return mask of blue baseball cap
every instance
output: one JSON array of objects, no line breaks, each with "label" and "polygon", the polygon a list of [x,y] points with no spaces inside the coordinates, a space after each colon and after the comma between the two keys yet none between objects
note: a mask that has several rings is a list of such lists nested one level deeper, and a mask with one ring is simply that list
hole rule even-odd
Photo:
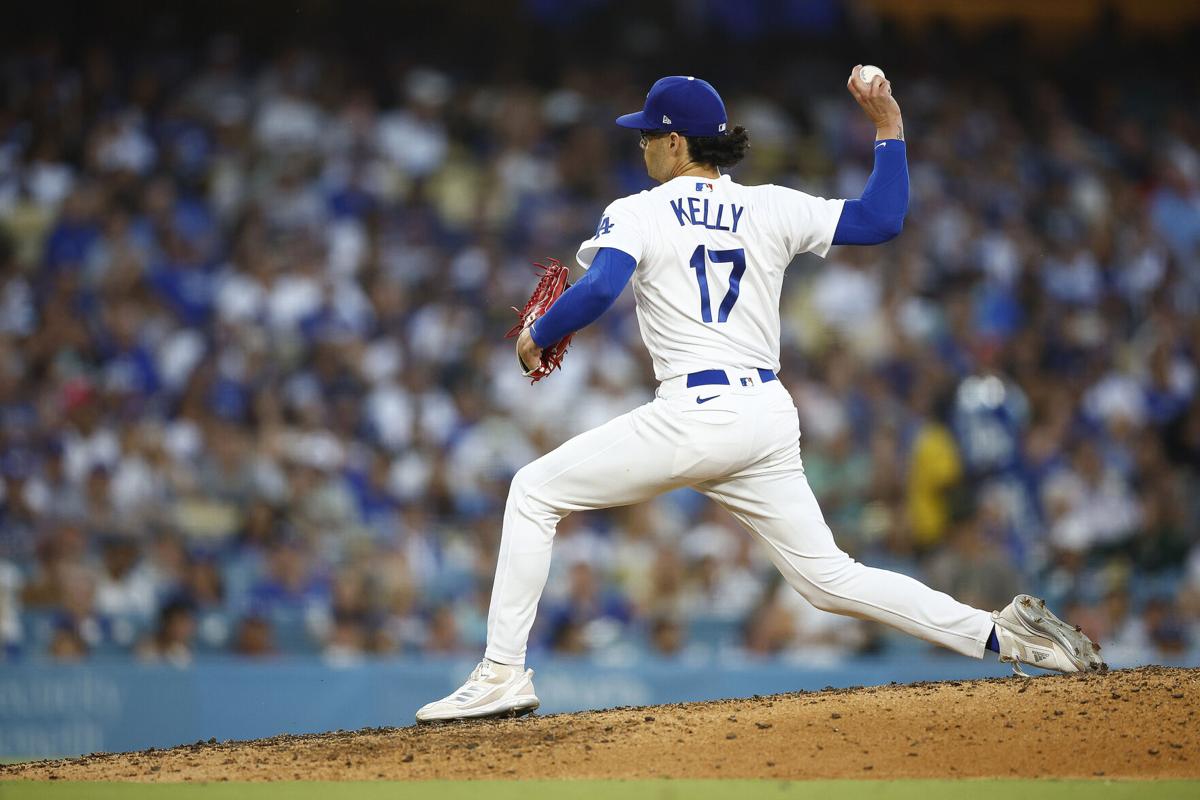
[{"label": "blue baseball cap", "polygon": [[712,85],[701,79],[689,76],[670,76],[659,79],[648,92],[643,111],[617,117],[616,124],[626,128],[671,132],[694,136],[719,136],[727,134],[727,115],[724,103]]}]

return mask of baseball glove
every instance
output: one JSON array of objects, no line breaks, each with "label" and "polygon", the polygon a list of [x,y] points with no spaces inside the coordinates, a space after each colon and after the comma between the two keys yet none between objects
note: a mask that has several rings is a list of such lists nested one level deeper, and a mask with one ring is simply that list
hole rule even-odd
[{"label": "baseball glove", "polygon": [[[512,308],[518,315],[518,322],[506,333],[506,339],[518,336],[522,330],[531,325],[551,307],[571,284],[568,282],[569,268],[555,259],[550,259],[548,264],[534,263],[541,274],[533,293],[523,309]],[[531,378],[531,385],[561,366],[564,355],[574,334],[570,334],[559,341],[542,349],[539,363],[533,366],[527,365],[518,359],[524,375]]]}]

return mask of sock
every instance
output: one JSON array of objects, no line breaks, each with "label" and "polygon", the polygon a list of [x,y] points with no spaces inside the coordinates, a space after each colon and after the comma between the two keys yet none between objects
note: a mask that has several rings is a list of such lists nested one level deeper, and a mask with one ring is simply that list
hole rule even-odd
[{"label": "sock", "polygon": [[986,649],[999,653],[1000,649],[998,639],[996,633],[995,627],[994,625],[986,645]]},{"label": "sock", "polygon": [[492,664],[516,672],[521,672],[524,668],[523,664],[518,665],[508,664],[491,659],[486,659]]}]

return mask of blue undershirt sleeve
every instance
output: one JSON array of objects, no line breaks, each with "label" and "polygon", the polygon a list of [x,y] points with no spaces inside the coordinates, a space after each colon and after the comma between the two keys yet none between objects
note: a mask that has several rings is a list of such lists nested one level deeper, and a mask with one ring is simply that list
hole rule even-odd
[{"label": "blue undershirt sleeve", "polygon": [[902,229],[909,198],[909,179],[904,141],[890,139],[876,142],[874,168],[860,199],[846,201],[834,233],[833,244],[870,245],[886,242],[898,235]]},{"label": "blue undershirt sleeve", "polygon": [[567,335],[584,327],[598,319],[615,301],[629,281],[636,267],[636,262],[632,256],[615,248],[605,247],[598,250],[584,277],[570,287],[544,315],[533,323],[530,333],[535,344],[542,348],[557,342]]}]

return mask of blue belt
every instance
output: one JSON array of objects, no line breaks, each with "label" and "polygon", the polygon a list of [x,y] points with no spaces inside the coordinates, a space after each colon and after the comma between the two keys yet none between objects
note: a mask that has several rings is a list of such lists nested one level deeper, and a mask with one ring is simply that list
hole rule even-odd
[{"label": "blue belt", "polygon": [[[687,375],[687,388],[708,385],[729,385],[730,381],[725,371],[720,369],[711,369],[691,373]],[[758,368],[757,372],[761,383],[764,383],[777,380],[775,373],[770,370]]]}]

